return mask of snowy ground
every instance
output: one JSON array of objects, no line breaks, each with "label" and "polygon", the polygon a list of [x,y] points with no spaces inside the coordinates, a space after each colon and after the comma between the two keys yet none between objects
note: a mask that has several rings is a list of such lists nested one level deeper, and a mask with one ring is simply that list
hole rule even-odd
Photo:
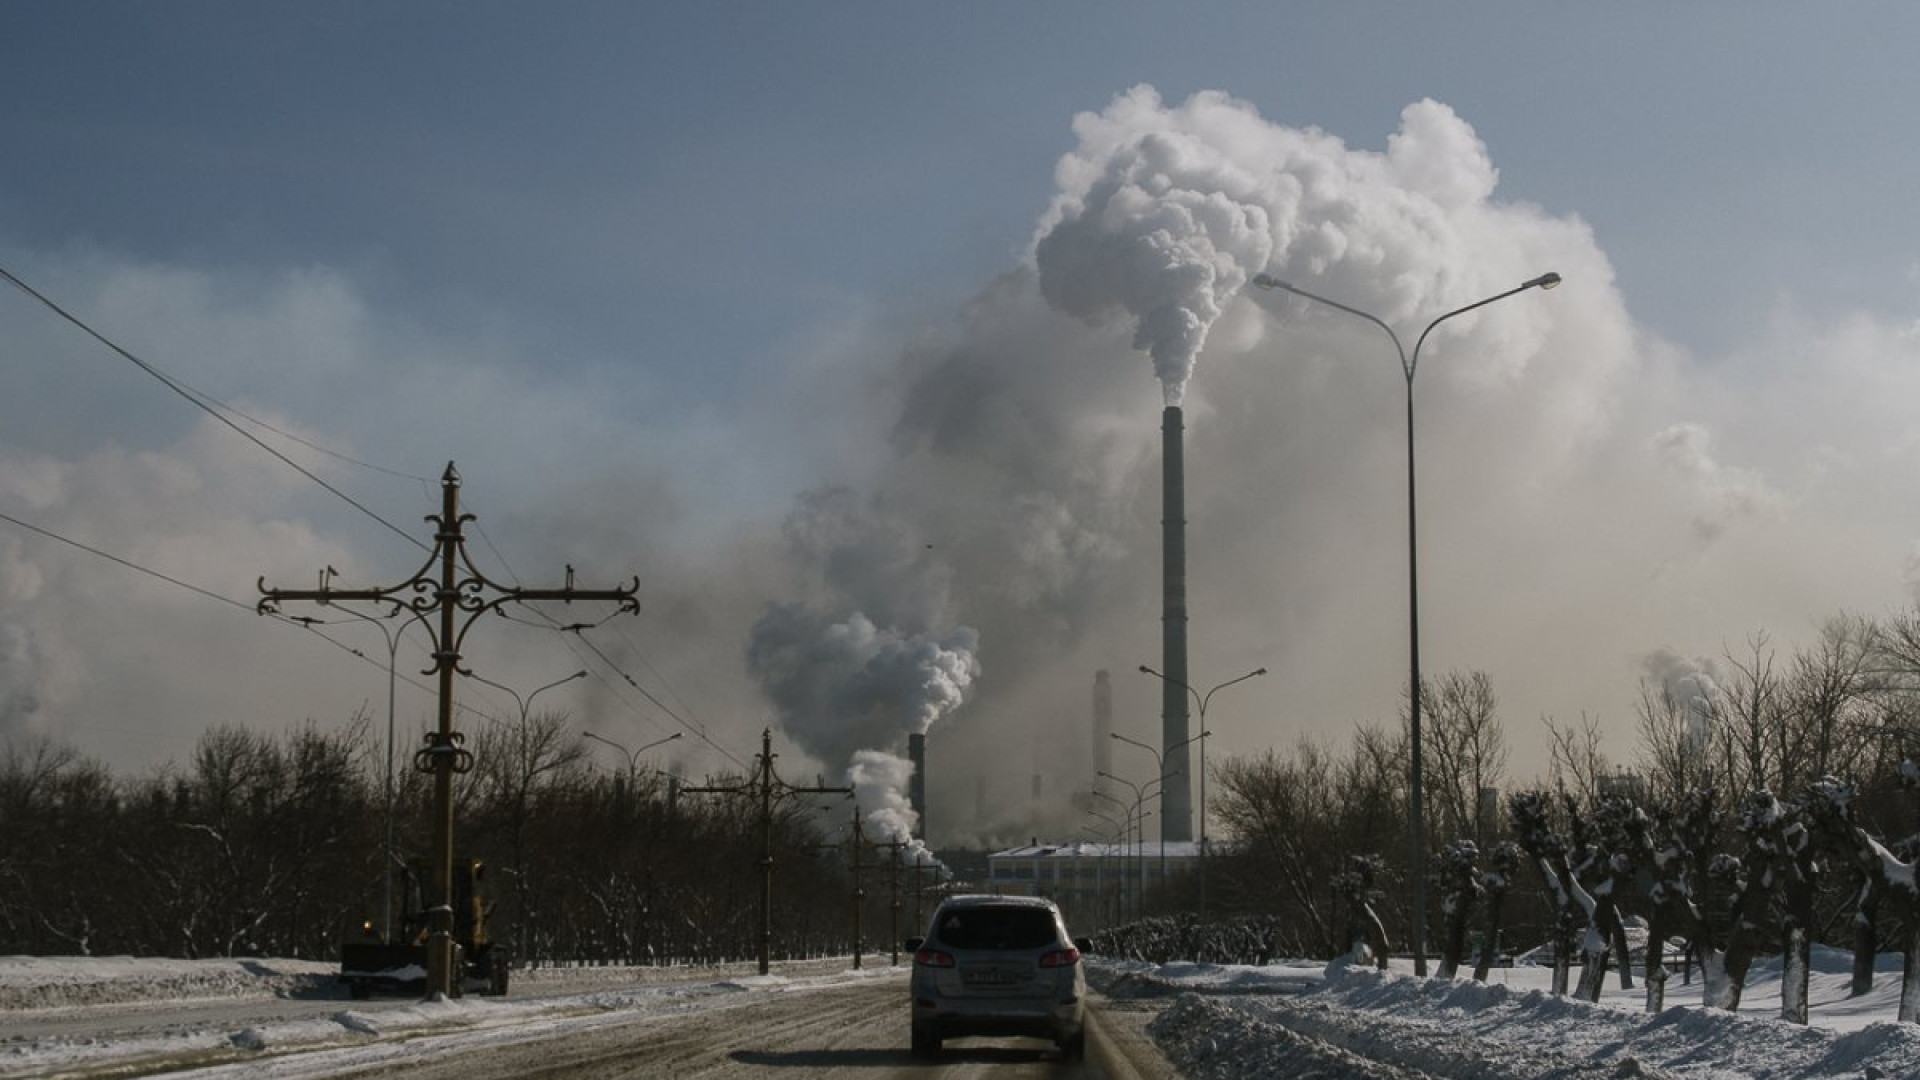
[{"label": "snowy ground", "polygon": [[[1649,1016],[1639,991],[1622,992],[1611,979],[1607,1000],[1595,1006],[1548,995],[1550,971],[1532,966],[1498,970],[1488,985],[1296,964],[1262,968],[1094,963],[1095,983],[1120,1007],[1159,1010],[1149,1029],[1176,1069],[1190,1079],[1276,1080],[1281,1077],[1396,1078],[1437,1076],[1491,1080],[1652,1077],[1759,1080],[1794,1077],[1879,1080],[1920,1075],[1920,1025],[1895,1025],[1899,962],[1889,957],[1871,995],[1849,1000],[1845,955],[1817,957],[1809,1028],[1779,1022],[1778,970],[1761,969],[1738,1016],[1703,1010],[1696,985],[1669,984],[1669,1009]],[[294,961],[191,961],[0,957],[0,1077],[46,1076],[165,1056],[181,1062],[205,1061],[201,1076],[242,1075],[246,1055],[323,1046],[325,1054],[276,1057],[275,1077],[325,1076],[331,1070],[386,1063],[415,1039],[382,1038],[403,1033],[475,1045],[565,1033],[630,1020],[636,1011],[667,1015],[850,980],[898,977],[882,961],[856,973],[842,960],[815,963],[762,979],[750,969],[610,969],[516,973],[513,996],[428,1003],[410,1000],[348,1002],[332,984],[332,965]],[[139,1017],[159,1000],[169,1004],[169,1021],[148,1025]]]},{"label": "snowy ground", "polygon": [[1643,988],[1623,992],[1613,977],[1599,1005],[1550,995],[1551,969],[1527,966],[1495,970],[1488,983],[1448,982],[1369,970],[1329,971],[1324,965],[1260,967],[1104,965],[1096,982],[1115,1000],[1160,996],[1174,1001],[1148,1029],[1182,1075],[1193,1080],[1434,1076],[1478,1080],[1532,1080],[1543,1077],[1672,1077],[1692,1080],[1883,1079],[1920,1077],[1920,1025],[1898,1025],[1899,958],[1883,956],[1873,992],[1849,999],[1850,957],[1825,950],[1816,955],[1810,990],[1811,1024],[1804,1027],[1780,1021],[1779,965],[1757,964],[1738,1015],[1701,1008],[1699,984],[1669,980],[1665,1011],[1647,1014]]}]

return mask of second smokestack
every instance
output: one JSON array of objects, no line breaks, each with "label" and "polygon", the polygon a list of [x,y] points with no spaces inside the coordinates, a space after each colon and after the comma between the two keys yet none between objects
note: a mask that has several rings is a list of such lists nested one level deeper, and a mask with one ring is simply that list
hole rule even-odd
[{"label": "second smokestack", "polygon": [[1163,669],[1163,737],[1162,764],[1167,773],[1162,800],[1161,842],[1186,842],[1192,839],[1188,728],[1188,690],[1183,418],[1179,406],[1166,406],[1163,416]]},{"label": "second smokestack", "polygon": [[911,733],[908,738],[908,754],[912,771],[908,783],[908,797],[911,809],[915,815],[914,837],[925,842],[927,834],[925,795],[925,774],[926,770],[925,753],[926,735],[919,733]]}]

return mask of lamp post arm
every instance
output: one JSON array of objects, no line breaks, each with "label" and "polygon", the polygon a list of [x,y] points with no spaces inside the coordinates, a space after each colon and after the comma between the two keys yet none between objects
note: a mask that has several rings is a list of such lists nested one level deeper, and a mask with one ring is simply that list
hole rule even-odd
[{"label": "lamp post arm", "polygon": [[1267,669],[1263,667],[1238,677],[1219,684],[1209,690],[1201,699],[1199,705],[1200,716],[1203,721],[1207,705],[1213,695],[1220,690],[1236,684],[1267,673]]},{"label": "lamp post arm", "polygon": [[1491,304],[1536,287],[1551,288],[1560,282],[1558,273],[1549,273],[1502,292],[1445,313],[1433,319],[1422,332],[1417,341],[1410,361],[1402,354],[1403,362],[1406,366],[1408,381],[1412,381],[1417,365],[1421,347],[1431,332],[1442,323],[1455,317]]},{"label": "lamp post arm", "polygon": [[[1305,290],[1265,274],[1259,274],[1253,280],[1254,285],[1267,289],[1279,289],[1334,308],[1372,323],[1384,331],[1393,343],[1399,356],[1406,379],[1410,384],[1413,378],[1414,368],[1403,345],[1393,328],[1373,314]],[[1470,310],[1481,305],[1476,304],[1460,311]],[[1443,319],[1461,312],[1452,312]]]}]

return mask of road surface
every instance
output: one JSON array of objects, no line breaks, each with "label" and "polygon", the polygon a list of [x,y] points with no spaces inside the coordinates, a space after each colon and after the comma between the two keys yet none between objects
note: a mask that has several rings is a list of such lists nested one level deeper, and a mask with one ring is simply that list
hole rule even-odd
[{"label": "road surface", "polygon": [[[385,1016],[421,1007],[418,1002],[228,1002],[229,1024],[275,1017],[333,1028],[330,1035],[309,1040],[269,1038],[253,1046],[245,1039],[149,1052],[58,1069],[60,1076],[78,1078],[165,1075],[175,1080],[308,1080],[348,1076],[370,1080],[527,1080],[546,1077],[574,1080],[865,1080],[906,1077],[930,1080],[1030,1080],[1042,1077],[1093,1080],[1163,1080],[1174,1075],[1138,1030],[1144,1018],[1118,1003],[1090,1024],[1087,1061],[1066,1062],[1049,1042],[1024,1039],[951,1039],[935,1061],[910,1055],[905,969],[842,977],[781,979],[689,987],[685,997],[634,1005],[595,994],[556,994],[527,1011],[452,1025],[378,1030]],[[122,1025],[149,1033],[173,1024],[201,1027],[217,1004],[86,1010],[96,1033]],[[365,1016],[369,1030],[356,1033],[307,1016]],[[0,1077],[19,1075],[8,1070],[0,1053]]]}]

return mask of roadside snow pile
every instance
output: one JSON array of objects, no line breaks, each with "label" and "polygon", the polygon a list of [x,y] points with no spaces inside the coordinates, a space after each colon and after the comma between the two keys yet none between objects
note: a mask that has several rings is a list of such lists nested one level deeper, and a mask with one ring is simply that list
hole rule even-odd
[{"label": "roadside snow pile", "polygon": [[1651,1015],[1623,1004],[1584,1002],[1531,989],[1351,969],[1330,971],[1309,991],[1248,997],[1243,980],[1230,1000],[1212,996],[1235,979],[1199,980],[1148,1028],[1182,1074],[1194,1079],[1277,1080],[1282,1077],[1359,1078],[1443,1077],[1479,1080],[1535,1078],[1687,1077],[1691,1080],[1773,1080],[1790,1077],[1890,1078],[1911,1076],[1920,1055],[1920,1026],[1872,1021],[1848,1032],[1679,1005]]},{"label": "roadside snow pile", "polygon": [[1585,1080],[1616,1080],[1623,1077],[1665,1078],[1666,1074],[1606,1061],[1582,1061],[1549,1047],[1517,1047],[1448,1033],[1443,1026],[1406,1023],[1395,1018],[1342,1016],[1311,1004],[1212,1000],[1189,993],[1153,1021],[1148,1029],[1186,1080],[1298,1080],[1424,1080],[1441,1077],[1463,1080]]},{"label": "roadside snow pile", "polygon": [[264,960],[242,959],[163,960],[120,957],[50,957],[0,956],[0,1009],[27,1009],[101,1005],[136,1001],[276,997],[328,997],[337,994],[337,964],[283,959]]}]

